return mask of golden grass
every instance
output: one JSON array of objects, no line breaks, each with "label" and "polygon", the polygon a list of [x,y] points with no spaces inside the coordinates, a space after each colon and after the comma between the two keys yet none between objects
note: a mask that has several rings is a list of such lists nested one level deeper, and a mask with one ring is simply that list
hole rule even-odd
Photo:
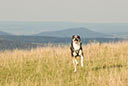
[{"label": "golden grass", "polygon": [[61,46],[53,47],[47,47],[28,50],[16,50],[18,49],[11,51],[1,51],[0,54],[0,86],[128,86],[128,42],[123,41],[125,42],[111,43],[102,43],[104,44],[96,43],[90,43],[85,46],[86,45],[83,45],[84,57],[84,68],[82,69],[79,64],[78,69],[78,70],[75,74],[73,71],[73,67],[72,60],[70,56],[70,51],[69,46],[59,47]]}]

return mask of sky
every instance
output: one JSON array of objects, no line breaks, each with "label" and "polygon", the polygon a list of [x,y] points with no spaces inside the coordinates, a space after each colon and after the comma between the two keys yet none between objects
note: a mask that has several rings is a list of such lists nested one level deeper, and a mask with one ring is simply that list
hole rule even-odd
[{"label": "sky", "polygon": [[100,22],[100,23],[105,22],[110,23],[114,22],[119,23],[128,23],[128,0],[0,0],[0,21],[51,21],[62,21],[67,22],[65,21],[72,22],[87,22],[91,23],[91,22],[95,23]]}]

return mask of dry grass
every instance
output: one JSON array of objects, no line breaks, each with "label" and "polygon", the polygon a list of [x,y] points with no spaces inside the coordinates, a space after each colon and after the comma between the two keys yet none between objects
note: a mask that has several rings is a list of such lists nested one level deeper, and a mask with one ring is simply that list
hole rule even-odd
[{"label": "dry grass", "polygon": [[101,44],[97,43],[89,43],[89,44],[85,46],[83,44],[84,58],[84,63],[85,65],[83,69],[82,69],[79,64],[78,69],[78,70],[75,74],[73,71],[72,59],[71,61],[69,46],[59,47],[61,46],[53,47],[49,47],[33,49],[29,51],[25,50],[17,50],[0,52],[0,86],[128,86],[128,42],[119,42],[117,43],[105,43]]}]

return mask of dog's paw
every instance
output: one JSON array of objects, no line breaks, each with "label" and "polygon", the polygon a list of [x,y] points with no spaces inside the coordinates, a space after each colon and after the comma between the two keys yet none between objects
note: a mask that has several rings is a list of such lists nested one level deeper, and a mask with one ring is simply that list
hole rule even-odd
[{"label": "dog's paw", "polygon": [[74,73],[75,72],[78,70],[74,69]]},{"label": "dog's paw", "polygon": [[82,63],[81,65],[82,69],[84,66]]}]

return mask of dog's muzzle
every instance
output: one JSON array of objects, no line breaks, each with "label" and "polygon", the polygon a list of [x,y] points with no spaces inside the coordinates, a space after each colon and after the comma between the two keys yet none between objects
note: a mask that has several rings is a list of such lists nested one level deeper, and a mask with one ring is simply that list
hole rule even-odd
[{"label": "dog's muzzle", "polygon": [[78,41],[78,39],[76,37],[74,41]]}]

